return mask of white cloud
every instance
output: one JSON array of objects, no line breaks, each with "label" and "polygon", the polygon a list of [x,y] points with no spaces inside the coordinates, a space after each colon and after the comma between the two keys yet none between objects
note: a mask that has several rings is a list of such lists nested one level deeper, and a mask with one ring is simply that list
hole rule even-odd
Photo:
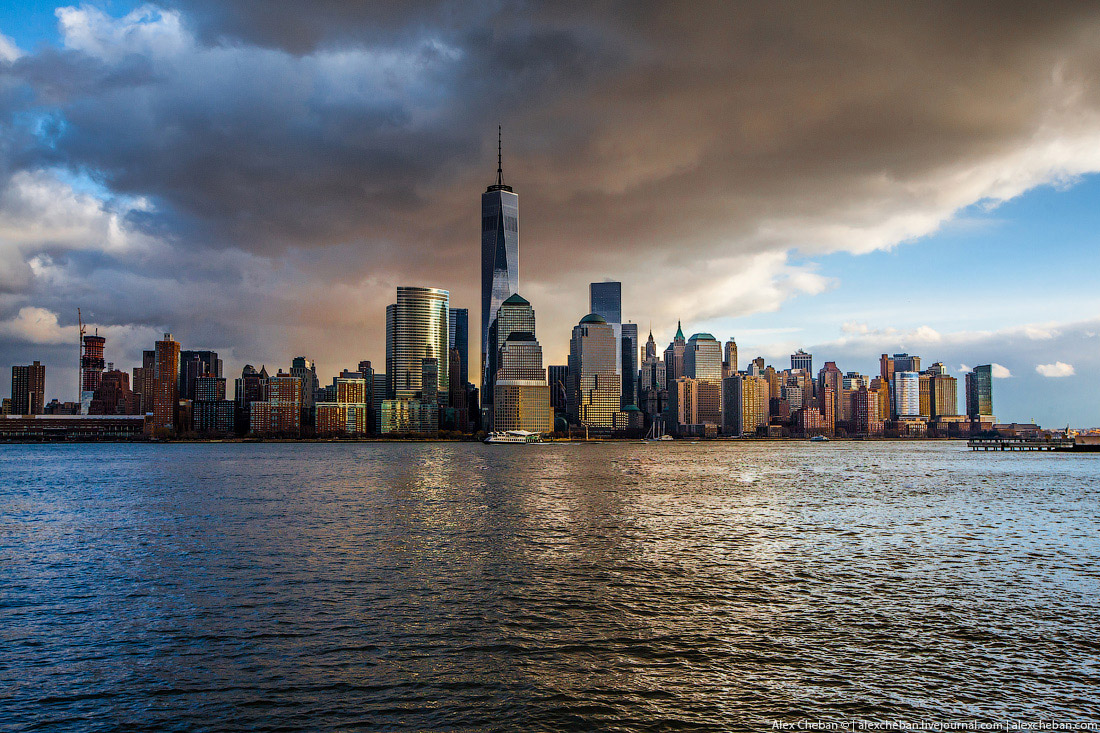
[{"label": "white cloud", "polygon": [[179,12],[171,10],[165,10],[149,5],[143,5],[120,19],[112,18],[96,8],[86,5],[78,7],[61,7],[54,11],[58,19],[63,42],[66,47],[105,60],[116,60],[130,54],[157,57],[172,56],[194,43],[193,39],[183,27]]},{"label": "white cloud", "polygon": [[0,323],[0,336],[12,338],[19,341],[35,344],[57,344],[69,342],[76,343],[78,338],[78,330],[76,326],[60,327],[56,313],[43,308],[29,306],[21,308],[14,318],[6,322]]},{"label": "white cloud", "polygon": [[1008,368],[998,363],[992,363],[992,369],[991,374],[993,378],[1001,379],[1006,378],[1011,378],[1012,374]]},{"label": "white cloud", "polygon": [[129,255],[149,250],[157,244],[154,240],[132,229],[124,219],[129,212],[148,206],[143,199],[116,200],[120,210],[112,210],[111,204],[91,194],[78,191],[68,182],[61,179],[58,170],[17,171],[0,189],[0,291],[25,291],[50,260],[48,253],[75,251],[96,251],[116,255]]},{"label": "white cloud", "polygon": [[21,51],[12,39],[0,33],[0,61],[11,63],[17,60],[23,55]]},{"label": "white cloud", "polygon": [[1041,364],[1036,366],[1036,372],[1045,377],[1054,378],[1068,377],[1075,375],[1075,370],[1072,365],[1061,361],[1056,361],[1055,363],[1049,364]]}]

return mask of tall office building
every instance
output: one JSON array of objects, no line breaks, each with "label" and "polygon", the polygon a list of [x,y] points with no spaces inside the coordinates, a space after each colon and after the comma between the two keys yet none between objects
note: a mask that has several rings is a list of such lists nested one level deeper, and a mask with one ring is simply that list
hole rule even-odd
[{"label": "tall office building", "polygon": [[686,341],[679,320],[677,330],[673,340],[666,349],[663,356],[666,367],[666,376],[667,384],[670,385],[676,379],[684,376],[684,353],[686,346]]},{"label": "tall office building", "polygon": [[921,358],[915,355],[910,355],[906,353],[894,354],[891,360],[893,364],[893,368],[895,372],[902,371],[906,371],[921,372],[920,366]]},{"label": "tall office building", "polygon": [[992,403],[992,365],[982,365],[976,367],[970,372],[966,374],[965,383],[967,414],[972,420],[993,416]]},{"label": "tall office building", "polygon": [[639,340],[637,323],[623,323],[621,327],[621,362],[622,386],[621,405],[624,410],[630,406],[638,407],[638,370]]},{"label": "tall office building", "polygon": [[134,414],[134,397],[130,386],[129,373],[111,368],[100,374],[99,383],[93,394],[87,414],[94,415],[127,415]]},{"label": "tall office building", "polygon": [[33,415],[42,414],[45,406],[45,366],[38,361],[34,361],[31,365],[19,366],[12,366],[12,390],[10,414],[17,415]]},{"label": "tall office building", "polygon": [[657,346],[652,333],[651,328],[645,346],[645,353],[643,361],[655,358],[657,358]]},{"label": "tall office building", "polygon": [[205,350],[180,350],[180,399],[196,400],[194,388],[195,380],[200,377],[209,376],[222,377],[222,361],[216,352]]},{"label": "tall office building", "polygon": [[720,379],[700,379],[683,377],[670,382],[668,390],[668,411],[672,428],[680,435],[690,435],[705,436],[709,427],[715,434],[722,423],[722,385]]},{"label": "tall office building", "polygon": [[267,393],[268,397],[266,401],[252,403],[250,407],[250,432],[260,435],[280,435],[295,436],[300,435],[301,427],[302,395],[302,378],[280,371],[275,375],[270,377],[267,382]]},{"label": "tall office building", "polygon": [[339,376],[333,378],[332,384],[327,392],[329,399],[315,403],[315,422],[317,435],[322,436],[345,435],[362,435],[370,432],[370,391],[371,385],[363,372],[365,367],[368,372],[372,371],[369,362],[360,362],[359,371],[354,372],[342,371]]},{"label": "tall office building", "polygon": [[738,372],[738,355],[736,341],[731,337],[724,345],[723,354],[723,378],[734,375]]},{"label": "tall office building", "polygon": [[827,361],[819,372],[818,381],[819,410],[830,424],[830,429],[841,416],[840,401],[846,397],[843,387],[843,375],[841,371],[833,361]]},{"label": "tall office building", "polygon": [[714,336],[708,333],[696,333],[691,336],[686,345],[683,356],[683,376],[689,378],[707,380],[718,382],[722,379],[723,362],[721,346]]},{"label": "tall office building", "polygon": [[932,375],[932,386],[931,393],[932,399],[931,412],[932,418],[938,418],[958,415],[957,408],[957,382],[955,378],[947,374],[942,370]]},{"label": "tall office building", "polygon": [[[607,281],[596,283],[590,283],[590,312],[602,316],[613,329],[617,342],[621,342],[622,330],[621,282]],[[616,355],[616,371],[622,375],[623,369],[621,352]]]},{"label": "tall office building", "polygon": [[567,395],[568,375],[568,367],[565,365],[551,365],[547,367],[548,379],[550,390],[551,404],[556,414],[564,415],[567,411],[568,400]]},{"label": "tall office building", "polygon": [[569,385],[568,389],[569,413],[572,421],[585,426],[612,429],[615,425],[616,414],[620,411],[621,380],[615,369],[616,355],[619,351],[614,331],[602,316],[590,312],[572,330],[568,368]]},{"label": "tall office building", "polygon": [[450,374],[453,392],[456,387],[464,390],[466,384],[469,380],[469,329],[468,316],[469,312],[467,308],[449,308],[449,349],[457,350],[459,355],[459,372]]},{"label": "tall office building", "polygon": [[499,350],[499,367],[494,382],[493,415],[493,431],[520,430],[542,433],[552,430],[552,416],[550,404],[550,392],[542,362],[542,350],[533,333],[523,332],[512,332]]},{"label": "tall office building", "polygon": [[518,195],[514,193],[511,187],[503,184],[500,137],[498,128],[498,161],[497,182],[489,186],[482,196],[481,278],[481,354],[480,377],[482,400],[487,398],[486,385],[491,385],[489,370],[489,354],[492,347],[489,336],[489,328],[502,303],[510,296],[518,291],[519,227]]},{"label": "tall office building", "polygon": [[654,354],[646,358],[639,371],[639,407],[648,417],[650,423],[661,420],[660,416],[666,411],[668,399],[666,368],[665,362]]},{"label": "tall office building", "polygon": [[293,357],[289,374],[302,380],[302,394],[301,398],[302,408],[301,420],[303,425],[314,425],[315,410],[320,384],[314,361],[303,356]]},{"label": "tall office building", "polygon": [[192,429],[200,434],[225,435],[234,431],[235,419],[235,406],[233,401],[226,399],[226,380],[223,376],[206,375],[195,377],[192,387],[193,392],[192,413]]},{"label": "tall office building", "polygon": [[919,383],[919,415],[926,420],[931,419],[933,415],[933,375],[929,373],[923,372],[918,375]]},{"label": "tall office building", "polygon": [[250,416],[252,403],[267,401],[267,391],[269,376],[264,365],[259,372],[250,364],[246,364],[242,370],[242,377],[235,379],[236,426],[238,431],[242,433],[247,432],[250,428],[251,420]]},{"label": "tall office building", "polygon": [[449,395],[447,400],[446,417],[443,421],[447,429],[463,432],[469,432],[469,418],[467,388],[467,383],[459,380],[454,376],[462,373],[462,356],[457,348],[450,348],[449,353],[449,372],[451,376]]},{"label": "tall office building", "polygon": [[518,293],[514,293],[502,302],[490,325],[487,379],[487,392],[482,393],[482,407],[487,409],[491,416],[494,396],[493,387],[499,367],[499,351],[513,332],[535,333],[535,313],[530,303]]},{"label": "tall office building", "polygon": [[153,397],[154,391],[156,354],[155,350],[142,350],[142,367],[134,369],[133,389],[137,396],[139,414],[145,414],[153,412]]},{"label": "tall office building", "polygon": [[791,355],[791,369],[803,369],[807,374],[812,374],[812,354],[807,353],[802,349],[798,349],[795,353]]},{"label": "tall office building", "polygon": [[894,397],[894,411],[898,418],[914,418],[921,416],[920,405],[920,384],[919,373],[912,371],[899,371],[895,369],[892,393]]},{"label": "tall office building", "polygon": [[387,307],[387,337],[386,341],[387,377],[387,393],[381,407],[380,431],[388,433],[405,432],[431,435],[438,431],[440,399],[449,395],[449,292],[438,288],[398,287],[397,302]]},{"label": "tall office building", "polygon": [[850,395],[851,428],[854,433],[864,435],[882,435],[884,426],[884,422],[879,412],[880,403],[877,392],[869,389],[866,385],[861,384]]},{"label": "tall office building", "polygon": [[397,303],[387,306],[387,331],[386,354],[387,397],[394,399],[418,399],[423,388],[423,360],[430,357],[437,360],[438,374],[437,389],[445,395],[449,390],[449,306],[449,292],[443,289],[415,287],[397,287]]},{"label": "tall office building", "polygon": [[96,334],[82,336],[82,352],[80,360],[80,370],[81,392],[79,396],[81,404],[81,414],[89,414],[91,401],[95,391],[98,387],[105,367],[104,349],[105,345],[105,337]]},{"label": "tall office building", "polygon": [[768,400],[769,390],[766,380],[762,377],[739,374],[734,374],[722,380],[722,429],[727,435],[746,436],[756,435],[757,428],[767,425],[769,419]]},{"label": "tall office building", "polygon": [[171,333],[165,333],[163,339],[155,343],[155,354],[153,398],[154,429],[176,430],[176,415],[179,399],[179,372],[180,344],[172,338]]}]

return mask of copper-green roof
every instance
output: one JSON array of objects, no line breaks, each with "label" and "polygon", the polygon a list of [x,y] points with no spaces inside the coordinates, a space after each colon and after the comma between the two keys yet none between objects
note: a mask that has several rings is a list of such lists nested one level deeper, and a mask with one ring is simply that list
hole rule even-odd
[{"label": "copper-green roof", "polygon": [[689,340],[698,341],[703,340],[718,341],[712,334],[704,332],[700,332],[692,335]]},{"label": "copper-green roof", "polygon": [[595,313],[590,313],[582,318],[580,321],[580,324],[590,324],[594,323],[599,324],[606,324],[606,319],[603,317]]},{"label": "copper-green roof", "polygon": [[528,301],[517,293],[504,300],[502,304],[529,304],[529,301]]}]

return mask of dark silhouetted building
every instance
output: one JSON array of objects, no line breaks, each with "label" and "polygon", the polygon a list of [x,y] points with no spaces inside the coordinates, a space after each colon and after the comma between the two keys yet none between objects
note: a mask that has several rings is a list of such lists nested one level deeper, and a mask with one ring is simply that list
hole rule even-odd
[{"label": "dark silhouetted building", "polygon": [[12,366],[12,390],[11,415],[33,415],[42,414],[45,402],[45,366],[38,361],[34,361],[31,365],[19,366]]}]

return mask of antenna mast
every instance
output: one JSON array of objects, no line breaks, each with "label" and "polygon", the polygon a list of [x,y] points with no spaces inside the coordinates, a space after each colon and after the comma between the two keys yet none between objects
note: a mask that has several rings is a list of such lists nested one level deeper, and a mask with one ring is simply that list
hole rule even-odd
[{"label": "antenna mast", "polygon": [[501,142],[502,132],[502,126],[498,124],[498,185],[503,186],[502,171],[502,147]]}]

